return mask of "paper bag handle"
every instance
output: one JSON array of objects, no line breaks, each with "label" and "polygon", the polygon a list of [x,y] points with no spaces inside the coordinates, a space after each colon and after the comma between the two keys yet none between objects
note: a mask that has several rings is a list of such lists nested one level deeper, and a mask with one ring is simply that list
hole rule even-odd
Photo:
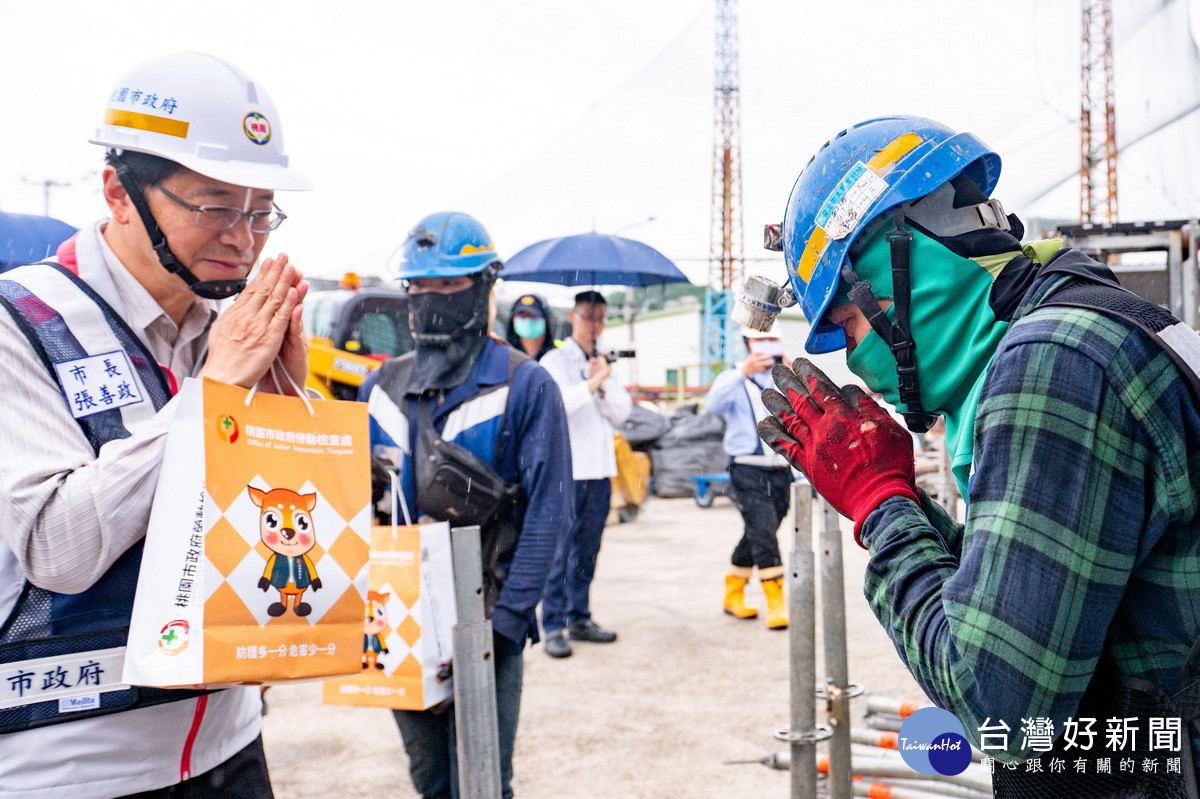
[{"label": "paper bag handle", "polygon": [[412,523],[406,500],[400,487],[398,476],[398,471],[394,469],[387,469],[391,481],[392,495],[391,506],[392,534],[394,539],[398,537],[397,510],[397,501],[402,509],[406,525],[411,526]]},{"label": "paper bag handle", "polygon": [[[298,397],[303,403],[309,413],[310,417],[315,416],[315,410],[307,396],[306,391],[300,388],[291,377],[286,369],[281,369],[287,381],[295,392]],[[269,371],[277,391],[281,395],[285,393],[279,381],[276,369],[278,358],[270,364]],[[245,406],[249,407],[257,391],[257,382],[249,391],[244,402]]]}]

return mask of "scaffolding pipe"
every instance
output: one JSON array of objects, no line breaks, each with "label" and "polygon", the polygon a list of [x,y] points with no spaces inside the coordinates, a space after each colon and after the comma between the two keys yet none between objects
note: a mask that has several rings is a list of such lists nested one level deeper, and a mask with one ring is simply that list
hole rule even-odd
[{"label": "scaffolding pipe", "polygon": [[501,799],[498,728],[493,651],[492,624],[485,617],[483,599],[483,578],[480,526],[451,529],[452,554],[458,622],[453,629],[453,676],[459,793],[460,799]]},{"label": "scaffolding pipe", "polygon": [[791,705],[790,732],[790,761],[797,766],[791,769],[791,799],[815,799],[817,782],[816,711],[813,699],[813,687],[816,681],[815,558],[812,542],[812,517],[813,489],[803,480],[792,483],[793,542],[789,588],[790,699]]},{"label": "scaffolding pipe", "polygon": [[883,731],[898,732],[902,725],[904,720],[897,716],[891,714],[873,713],[869,712],[865,715],[864,719],[868,726],[877,730]]},{"label": "scaffolding pipe", "polygon": [[[863,756],[854,758],[853,767],[853,774],[857,776],[870,777],[911,779],[923,782],[943,782],[968,788],[989,794],[992,790],[990,776],[980,768],[970,768],[959,775],[925,775],[915,771],[901,760],[881,757],[869,757]],[[830,774],[829,755],[820,757],[818,766],[822,774]]]},{"label": "scaffolding pipe", "polygon": [[[990,799],[991,795],[990,789],[986,791],[962,785],[951,784],[938,777],[921,775],[911,771],[906,777],[886,777],[886,783],[894,787],[918,788],[928,795],[950,799]],[[789,770],[792,760],[790,750],[782,750],[755,760],[731,761],[731,764],[748,763],[759,763],[773,770]],[[856,772],[852,779],[852,785],[856,788],[864,782],[864,776]],[[824,770],[827,764],[827,759],[823,757],[821,765]]]},{"label": "scaffolding pipe", "polygon": [[886,782],[871,782],[856,780],[853,784],[853,792],[855,796],[873,799],[949,799],[955,797],[964,796],[968,799],[990,799],[991,794],[970,791],[965,794],[956,794],[946,793],[942,791],[910,786],[902,786]]},{"label": "scaffolding pipe", "polygon": [[867,713],[878,714],[884,714],[906,718],[916,711],[929,706],[913,702],[904,701],[881,695],[873,694],[866,698]]},{"label": "scaffolding pipe", "polygon": [[935,790],[939,795],[959,799],[992,799],[992,792],[984,792],[961,786],[938,783],[926,783],[919,780],[894,778],[885,781],[895,787],[920,788],[924,790]]},{"label": "scaffolding pipe", "polygon": [[[854,746],[870,747],[882,753],[899,754],[899,735],[895,732],[851,727],[851,739]],[[971,761],[978,763],[982,762],[983,752],[971,747]]]},{"label": "scaffolding pipe", "polygon": [[899,750],[898,735],[891,731],[883,731],[852,727],[850,735],[853,743],[891,750]]},{"label": "scaffolding pipe", "polygon": [[843,541],[838,514],[826,500],[822,499],[820,504],[823,521],[820,542],[822,553],[821,585],[823,618],[822,625],[825,656],[827,708],[832,735],[829,740],[829,757],[831,764],[828,770],[831,799],[848,799],[851,795],[851,774],[848,659],[846,635],[846,615],[843,570]]}]

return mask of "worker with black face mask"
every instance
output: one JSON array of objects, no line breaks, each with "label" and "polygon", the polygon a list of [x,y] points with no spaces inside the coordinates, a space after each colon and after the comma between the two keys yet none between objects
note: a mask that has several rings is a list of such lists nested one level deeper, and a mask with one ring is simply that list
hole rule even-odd
[{"label": "worker with black face mask", "polygon": [[[406,507],[414,510],[414,517],[482,527],[485,608],[494,629],[494,661],[503,797],[511,797],[512,760],[522,685],[522,653],[526,640],[539,641],[535,612],[556,546],[572,523],[570,495],[573,487],[566,415],[558,386],[540,365],[489,334],[493,285],[502,266],[485,228],[467,214],[443,212],[427,216],[409,234],[403,246],[399,272],[409,296],[415,351],[387,362],[365,383],[359,397],[370,404],[373,455],[397,469]],[[456,758],[453,713],[437,707],[423,711],[393,711],[408,755],[413,786],[426,799],[451,797],[452,765]],[[446,473],[473,486],[466,496],[454,493]]]}]

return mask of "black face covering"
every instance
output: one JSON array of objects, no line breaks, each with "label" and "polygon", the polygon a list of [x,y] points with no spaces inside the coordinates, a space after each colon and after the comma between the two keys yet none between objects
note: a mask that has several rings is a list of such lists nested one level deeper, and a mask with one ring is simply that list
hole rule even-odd
[{"label": "black face covering", "polygon": [[460,385],[465,381],[487,341],[488,323],[488,301],[493,279],[477,275],[473,287],[451,294],[428,292],[409,296],[412,331],[416,344],[414,365],[406,389],[407,393],[418,394],[433,390],[444,391]]}]

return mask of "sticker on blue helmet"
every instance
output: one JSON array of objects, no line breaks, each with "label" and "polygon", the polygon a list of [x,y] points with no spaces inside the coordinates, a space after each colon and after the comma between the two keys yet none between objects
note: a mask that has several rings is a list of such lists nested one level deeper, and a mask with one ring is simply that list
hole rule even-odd
[{"label": "sticker on blue helmet", "polygon": [[854,229],[866,212],[888,187],[888,183],[860,161],[851,168],[826,199],[815,219],[816,224],[824,230],[828,238],[835,240],[842,239]]}]

